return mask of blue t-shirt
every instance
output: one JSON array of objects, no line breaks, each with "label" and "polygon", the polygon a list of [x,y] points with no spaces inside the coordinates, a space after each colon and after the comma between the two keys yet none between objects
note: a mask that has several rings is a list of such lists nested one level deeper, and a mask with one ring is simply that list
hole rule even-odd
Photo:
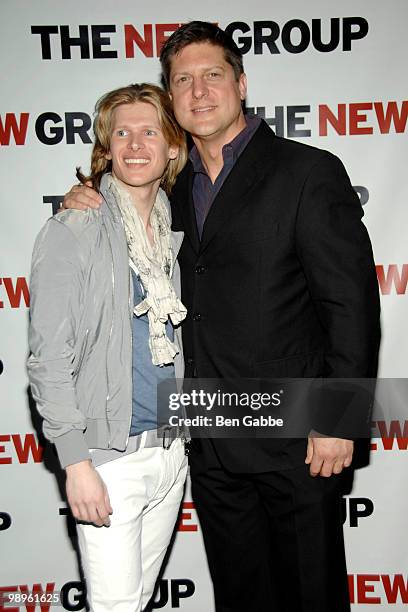
[{"label": "blue t-shirt", "polygon": [[[149,344],[149,331],[148,316],[145,314],[138,317],[134,314],[132,325],[133,352],[132,357],[132,382],[133,386],[132,407],[132,416],[130,432],[131,436],[139,434],[145,431],[157,428],[157,385],[165,380],[175,378],[174,364],[166,365],[161,367],[153,364]],[[146,297],[140,277],[131,269],[133,282],[133,289],[134,305],[138,304]],[[166,332],[171,341],[175,338],[172,324],[169,320],[166,324]]]}]

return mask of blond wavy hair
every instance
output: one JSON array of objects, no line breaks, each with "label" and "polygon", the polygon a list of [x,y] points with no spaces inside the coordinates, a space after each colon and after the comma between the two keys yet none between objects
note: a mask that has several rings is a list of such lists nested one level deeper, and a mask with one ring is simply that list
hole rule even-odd
[{"label": "blond wavy hair", "polygon": [[119,88],[107,93],[98,100],[95,107],[94,131],[95,139],[91,157],[90,176],[85,176],[77,167],[77,177],[82,182],[91,181],[94,188],[99,189],[101,179],[103,174],[112,170],[112,162],[106,158],[110,148],[112,115],[114,110],[120,105],[141,102],[151,104],[157,111],[160,125],[166,142],[171,146],[177,146],[179,150],[178,156],[174,159],[170,159],[160,183],[161,187],[169,194],[175,182],[177,176],[186,163],[188,154],[185,133],[175,120],[170,100],[167,93],[155,84],[141,83]]}]

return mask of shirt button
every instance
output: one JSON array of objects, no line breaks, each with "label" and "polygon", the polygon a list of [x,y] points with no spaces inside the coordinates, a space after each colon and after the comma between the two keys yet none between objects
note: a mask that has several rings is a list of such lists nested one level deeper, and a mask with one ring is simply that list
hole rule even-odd
[{"label": "shirt button", "polygon": [[201,320],[202,316],[200,313],[194,313],[193,316],[193,320],[197,322]]},{"label": "shirt button", "polygon": [[205,266],[201,265],[197,265],[195,269],[195,272],[198,274],[202,274],[204,273],[206,269]]}]

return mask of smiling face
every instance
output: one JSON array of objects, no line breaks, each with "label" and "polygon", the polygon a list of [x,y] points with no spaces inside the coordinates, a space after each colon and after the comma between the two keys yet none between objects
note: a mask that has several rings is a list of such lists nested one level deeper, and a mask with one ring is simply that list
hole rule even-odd
[{"label": "smiling face", "polygon": [[187,45],[182,51],[171,58],[170,83],[170,92],[173,102],[174,113],[179,124],[192,135],[194,140],[221,140],[223,144],[231,141],[241,130],[246,125],[241,104],[246,95],[246,76],[242,73],[237,81],[232,66],[225,60],[223,48],[207,42]]},{"label": "smiling face", "polygon": [[178,157],[178,147],[169,145],[166,141],[162,131],[156,108],[151,104],[143,102],[134,103],[118,105],[112,112],[111,123],[110,150],[106,155],[107,159],[112,161],[112,173],[122,184],[125,188],[133,194],[140,188],[149,187],[158,188],[169,160]]}]

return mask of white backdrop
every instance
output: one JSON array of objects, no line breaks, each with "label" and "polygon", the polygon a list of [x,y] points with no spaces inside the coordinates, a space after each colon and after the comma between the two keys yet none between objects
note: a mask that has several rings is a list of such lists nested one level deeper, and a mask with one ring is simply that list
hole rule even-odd
[{"label": "white backdrop", "polygon": [[[373,243],[382,300],[383,335],[380,377],[407,377],[408,337],[406,317],[408,270],[406,240],[408,214],[407,163],[407,0],[380,2],[345,0],[340,3],[323,0],[275,2],[237,0],[228,7],[214,0],[194,4],[185,0],[137,2],[131,0],[66,2],[59,0],[3,0],[0,7],[1,55],[0,149],[1,161],[0,364],[1,409],[0,434],[0,612],[3,608],[1,592],[10,589],[20,592],[34,588],[61,592],[63,609],[80,610],[83,606],[82,590],[69,522],[53,470],[52,452],[40,453],[37,422],[28,405],[26,376],[28,301],[27,284],[33,239],[52,211],[51,198],[62,194],[73,184],[76,164],[88,168],[92,133],[89,127],[96,99],[107,90],[132,82],[159,81],[158,43],[181,23],[193,19],[217,20],[222,27],[230,26],[239,45],[245,50],[244,60],[249,82],[248,106],[267,118],[279,133],[335,152],[343,161],[364,202],[365,218]],[[399,441],[377,439],[370,466],[359,471],[351,495],[344,500],[347,513],[345,528],[351,598],[354,610],[403,610],[408,603],[408,554],[406,545],[408,428]],[[182,520],[156,603],[157,609],[205,612],[213,610],[211,587],[195,510],[187,490]],[[401,432],[408,423],[400,418]]]}]

